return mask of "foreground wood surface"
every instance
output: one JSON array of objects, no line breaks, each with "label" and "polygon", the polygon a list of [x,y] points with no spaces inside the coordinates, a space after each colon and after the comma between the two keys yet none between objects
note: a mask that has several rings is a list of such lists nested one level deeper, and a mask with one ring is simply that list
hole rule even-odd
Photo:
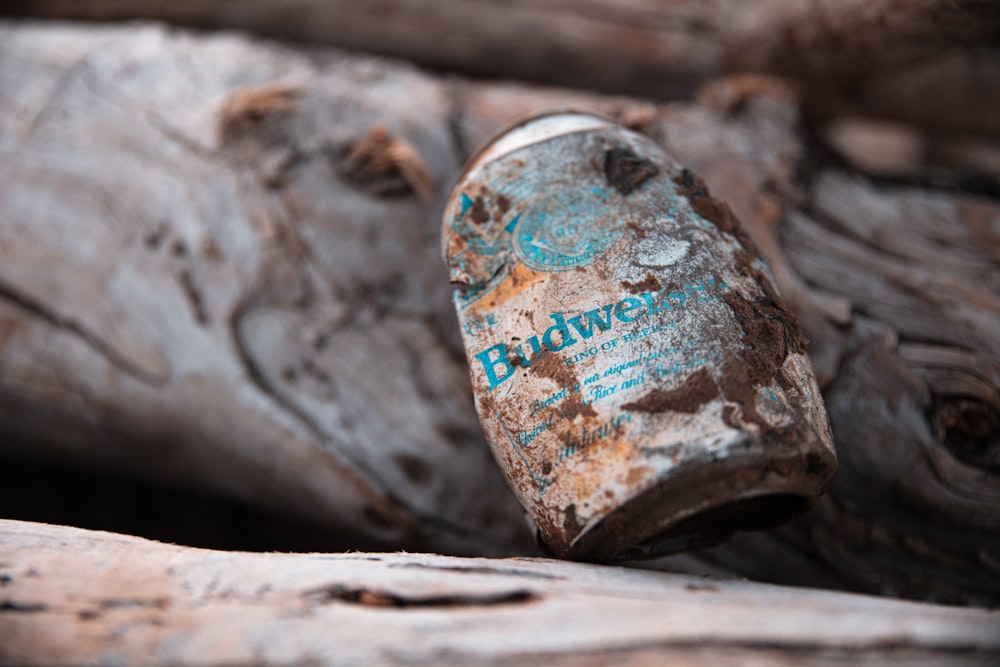
[{"label": "foreground wood surface", "polygon": [[672,662],[694,665],[743,664],[796,665],[824,663],[986,665],[1000,660],[1000,613],[825,592],[812,592],[768,585],[538,559],[487,559],[399,553],[295,554],[250,554],[183,548],[120,535],[40,524],[0,521],[0,663],[21,665],[76,664],[265,665],[455,664],[660,665]]},{"label": "foreground wood surface", "polygon": [[501,126],[530,113],[568,106],[603,111],[653,136],[730,203],[768,262],[789,305],[800,316],[827,403],[841,464],[835,487],[814,513],[784,530],[741,537],[712,551],[674,559],[662,566],[969,604],[1000,601],[1000,481],[997,448],[1000,419],[1000,203],[947,178],[930,183],[874,180],[823,153],[802,134],[798,95],[777,79],[746,77],[709,82],[692,103],[664,105],[557,90],[438,78],[397,63],[330,50],[293,50],[230,35],[207,37],[152,26],[112,27],[0,24],[0,454],[81,463],[210,490],[317,519],[351,545],[492,556],[536,553],[519,509],[482,443],[439,249],[439,207],[464,160]]}]

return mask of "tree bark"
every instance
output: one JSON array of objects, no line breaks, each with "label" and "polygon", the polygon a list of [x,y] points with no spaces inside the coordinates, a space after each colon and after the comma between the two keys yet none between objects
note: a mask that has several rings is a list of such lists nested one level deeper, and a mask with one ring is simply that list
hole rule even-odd
[{"label": "tree bark", "polygon": [[216,0],[185,0],[181,2],[105,0],[84,3],[61,0],[14,2],[13,13],[27,16],[100,20],[150,18],[209,29],[243,29],[274,37],[347,47],[403,58],[429,66],[489,76],[511,77],[658,98],[687,97],[706,78],[734,72],[763,72],[793,77],[803,85],[810,111],[822,115],[849,112],[875,114],[904,119],[944,132],[988,132],[1000,138],[1000,121],[993,110],[1000,106],[1000,11],[991,0],[910,2],[906,0],[815,0],[806,4],[772,0],[659,2],[655,0],[587,1],[433,0],[416,3],[403,0],[364,2],[313,0],[256,0],[235,6]]},{"label": "tree bark", "polygon": [[703,86],[696,103],[664,105],[559,90],[436,78],[396,63],[328,50],[296,51],[232,36],[199,37],[155,27],[99,28],[5,25],[0,28],[0,427],[4,455],[79,461],[232,494],[263,507],[284,508],[388,548],[496,555],[534,553],[531,538],[481,439],[438,244],[440,206],[464,159],[500,127],[530,113],[573,106],[608,113],[656,138],[735,209],[811,340],[810,356],[822,383],[841,462],[840,478],[815,513],[785,530],[743,537],[707,553],[673,559],[670,566],[961,603],[1000,601],[1000,480],[996,455],[1000,429],[1000,203],[966,191],[960,179],[914,184],[872,180],[829,158],[802,133],[796,92],[784,82],[749,75]]},{"label": "tree bark", "polygon": [[768,585],[535,559],[458,558],[421,554],[253,554],[184,548],[113,534],[22,522],[0,522],[0,663],[26,665],[127,663],[153,665],[431,664],[492,665],[523,664],[587,665],[684,663],[693,665],[748,664],[800,665],[829,663],[987,665],[1000,660],[1000,612],[954,608]]}]

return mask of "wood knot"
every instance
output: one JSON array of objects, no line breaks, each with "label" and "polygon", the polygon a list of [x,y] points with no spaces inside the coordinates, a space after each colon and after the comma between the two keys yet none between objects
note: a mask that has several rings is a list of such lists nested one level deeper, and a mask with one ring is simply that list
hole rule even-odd
[{"label": "wood knot", "polygon": [[348,150],[341,164],[341,171],[344,176],[367,187],[379,196],[391,196],[412,192],[424,201],[432,201],[435,191],[434,183],[426,163],[415,147],[404,139],[394,136],[385,124],[380,123],[374,126]]},{"label": "wood knot", "polygon": [[295,110],[302,99],[303,91],[300,87],[285,83],[276,82],[260,86],[236,88],[226,99],[221,106],[218,113],[218,124],[220,136],[225,140],[253,129],[270,116],[289,113]]},{"label": "wood knot", "polygon": [[970,465],[989,470],[1000,470],[1000,413],[992,406],[978,400],[966,397],[949,397],[948,399],[935,401],[931,415],[931,422],[935,432],[936,439],[944,444],[958,459]]}]

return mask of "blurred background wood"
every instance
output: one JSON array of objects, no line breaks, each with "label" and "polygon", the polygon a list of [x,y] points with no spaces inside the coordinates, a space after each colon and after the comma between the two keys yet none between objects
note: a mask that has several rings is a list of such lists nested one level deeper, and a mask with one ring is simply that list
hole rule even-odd
[{"label": "blurred background wood", "polygon": [[234,35],[201,36],[155,26],[92,27],[12,22],[0,26],[0,423],[3,456],[21,466],[58,462],[227,495],[253,506],[288,513],[339,536],[343,547],[420,549],[452,554],[504,555],[534,553],[531,536],[481,440],[439,251],[439,207],[464,160],[498,128],[528,113],[569,106],[606,112],[655,138],[731,204],[772,268],[782,292],[801,319],[827,402],[842,465],[838,481],[816,512],[784,530],[743,536],[711,551],[674,558],[658,566],[968,604],[1000,601],[1000,464],[1000,188],[989,176],[927,170],[901,150],[903,170],[869,171],[829,150],[803,122],[797,86],[754,75],[708,81],[690,103],[661,104],[571,91],[428,75],[404,64],[327,49],[277,46]]},{"label": "blurred background wood", "polygon": [[253,554],[190,549],[112,534],[0,520],[0,637],[0,662],[7,664],[279,665],[352,664],[510,665],[515,664],[595,665],[732,664],[803,665],[843,663],[879,665],[993,665],[1000,659],[1000,611],[947,607],[861,596],[539,559],[452,558],[426,554]]},{"label": "blurred background wood", "polygon": [[661,99],[688,98],[705,79],[735,72],[771,73],[794,78],[803,88],[807,112],[816,119],[851,113],[902,119],[933,131],[946,145],[971,132],[1000,139],[1000,5],[990,0],[815,0],[800,3],[781,0],[530,0],[382,0],[362,2],[347,0],[251,0],[232,4],[221,0],[15,0],[8,11],[16,15],[99,20],[153,18],[205,29],[239,29],[288,40],[338,46],[403,58],[427,66],[482,76],[505,77]]}]

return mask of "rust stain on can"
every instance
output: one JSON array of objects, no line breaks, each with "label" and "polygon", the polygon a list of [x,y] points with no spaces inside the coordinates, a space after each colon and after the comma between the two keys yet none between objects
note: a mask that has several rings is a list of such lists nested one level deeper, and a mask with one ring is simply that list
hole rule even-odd
[{"label": "rust stain on can", "polygon": [[566,112],[532,119],[498,137],[468,165],[445,208],[443,246],[452,281],[480,419],[494,456],[550,551],[562,557],[610,561],[708,545],[738,530],[773,526],[809,508],[830,482],[837,465],[828,423],[795,316],[783,305],[763,265],[726,204],[711,197],[703,183],[646,138],[598,116]]},{"label": "rust stain on can", "polygon": [[719,393],[719,388],[706,368],[702,368],[686,378],[681,385],[674,389],[667,391],[655,387],[640,399],[634,402],[623,404],[621,409],[643,412],[662,412],[670,410],[687,413],[696,413],[703,404],[716,398]]}]

